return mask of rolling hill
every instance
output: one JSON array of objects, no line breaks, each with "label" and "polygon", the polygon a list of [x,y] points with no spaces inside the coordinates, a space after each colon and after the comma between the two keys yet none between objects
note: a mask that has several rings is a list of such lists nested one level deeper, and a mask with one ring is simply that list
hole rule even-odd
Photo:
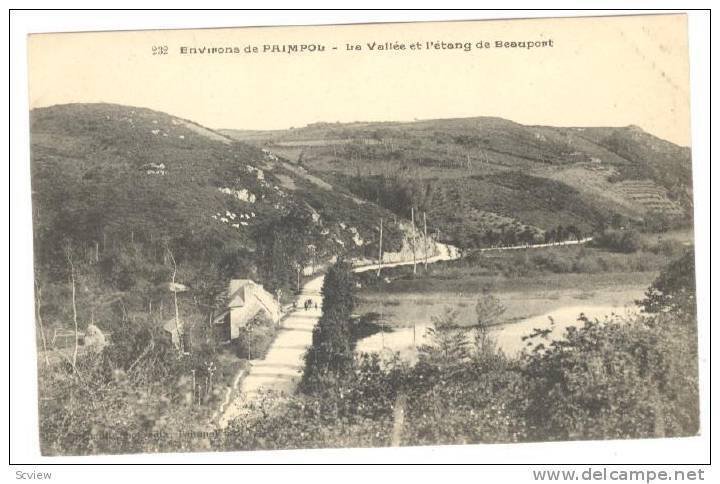
[{"label": "rolling hill", "polygon": [[687,224],[692,215],[692,180],[690,150],[657,138],[634,126],[614,128],[598,127],[567,128],[523,125],[499,118],[475,118],[427,120],[410,122],[356,123],[316,123],[305,127],[281,131],[253,131],[221,130],[225,135],[267,149],[296,163],[367,200],[371,200],[408,218],[411,206],[427,212],[428,222],[444,231],[448,240],[465,247],[486,245],[498,237],[485,234],[534,233],[538,237],[559,225],[571,225],[584,232],[595,231],[610,224],[668,226]]},{"label": "rolling hill", "polygon": [[[160,289],[172,279],[173,266],[177,267],[177,281],[189,287],[188,296],[205,314],[220,303],[215,298],[229,278],[250,278],[289,296],[296,285],[297,268],[321,264],[338,255],[373,256],[377,253],[379,218],[386,219],[383,244],[388,251],[402,247],[404,232],[392,213],[331,185],[298,166],[279,160],[276,156],[189,121],[149,109],[107,104],[70,104],[32,110],[31,114],[31,166],[36,272],[49,302],[66,300],[68,270],[72,262],[83,287],[78,296],[88,300],[81,307],[81,321],[127,319],[130,313],[159,307],[168,294]],[[68,305],[47,302],[48,319],[68,321]],[[104,310],[102,300],[115,301]]]},{"label": "rolling hill", "polygon": [[[288,295],[297,284],[297,267],[316,266],[336,256],[377,257],[379,219],[384,219],[384,251],[406,249],[411,207],[426,216],[429,233],[464,248],[535,241],[587,234],[609,225],[643,224],[660,217],[665,225],[691,222],[692,196],[689,150],[665,142],[634,128],[562,128],[525,126],[495,118],[482,118],[392,123],[315,124],[304,128],[271,132],[216,131],[171,115],[142,108],[107,104],[70,104],[32,110],[31,114],[31,160],[36,269],[41,282],[57,286],[47,299],[64,299],[70,262],[83,274],[87,301],[115,301],[111,315],[99,303],[86,304],[82,320],[128,318],[129,313],[162,304],[161,288],[177,268],[177,280],[188,286],[195,306],[206,313],[218,305],[217,294],[230,277],[250,278]],[[55,307],[57,320],[67,320],[67,305]]]}]

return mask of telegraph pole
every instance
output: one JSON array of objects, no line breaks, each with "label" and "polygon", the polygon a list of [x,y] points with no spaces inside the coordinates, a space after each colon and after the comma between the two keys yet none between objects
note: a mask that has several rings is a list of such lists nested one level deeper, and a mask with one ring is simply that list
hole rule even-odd
[{"label": "telegraph pole", "polygon": [[415,232],[414,211],[414,207],[411,207],[411,215],[412,231],[411,238],[412,236],[411,242],[413,258],[413,274],[416,274],[416,262],[415,239]]},{"label": "telegraph pole", "polygon": [[427,212],[423,211],[424,234],[424,255],[425,259],[424,261],[425,271],[427,271],[428,260],[427,233],[427,228],[426,213]]},{"label": "telegraph pole", "polygon": [[382,252],[382,248],[383,226],[383,220],[381,216],[380,221],[379,243],[379,257],[377,275],[379,277],[381,272],[382,264],[382,260],[383,256]]}]

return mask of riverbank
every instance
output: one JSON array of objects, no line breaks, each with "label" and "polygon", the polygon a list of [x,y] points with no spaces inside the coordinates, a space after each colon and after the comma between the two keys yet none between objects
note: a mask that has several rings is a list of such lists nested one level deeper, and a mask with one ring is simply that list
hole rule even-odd
[{"label": "riverbank", "polygon": [[468,326],[476,323],[475,306],[478,295],[488,292],[499,298],[506,310],[502,320],[511,322],[541,314],[563,307],[582,304],[621,307],[632,303],[643,296],[644,292],[657,274],[655,271],[638,273],[615,273],[604,275],[575,274],[534,276],[509,279],[502,277],[481,277],[460,281],[448,281],[442,286],[417,284],[418,291],[404,284],[402,290],[394,291],[398,284],[388,284],[387,291],[360,291],[356,313],[360,315],[370,312],[380,313],[389,326],[400,327],[431,322],[432,318],[441,315],[449,308],[457,312],[457,320],[459,325]]},{"label": "riverbank", "polygon": [[[493,293],[507,310],[495,325],[490,328],[489,335],[498,349],[509,356],[517,355],[528,345],[524,338],[539,329],[553,331],[548,335],[552,340],[561,337],[567,327],[582,325],[577,321],[581,314],[589,318],[602,320],[615,315],[623,317],[638,313],[635,301],[643,297],[647,285],[630,285],[598,288],[591,292],[571,289],[545,291]],[[469,329],[476,326],[477,318],[475,309],[477,295],[438,294],[432,302],[426,295],[405,294],[399,299],[389,299],[390,304],[361,302],[360,309],[367,305],[380,313],[385,329],[385,334],[376,333],[357,342],[356,352],[377,352],[382,354],[399,353],[401,358],[412,363],[417,359],[417,347],[429,343],[426,337],[427,330],[433,325],[433,319],[441,317],[451,310],[458,325]]]}]

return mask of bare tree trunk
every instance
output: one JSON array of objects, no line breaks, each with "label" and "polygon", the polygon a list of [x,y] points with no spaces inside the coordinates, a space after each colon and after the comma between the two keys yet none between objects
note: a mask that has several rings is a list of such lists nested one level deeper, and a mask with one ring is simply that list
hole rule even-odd
[{"label": "bare tree trunk", "polygon": [[170,250],[168,245],[166,245],[166,251],[170,258],[171,262],[173,266],[172,281],[172,289],[175,313],[175,317],[176,331],[178,335],[178,346],[180,351],[184,353],[184,343],[183,339],[184,331],[180,320],[178,303],[177,296],[177,288],[176,283],[177,267],[176,262],[172,253]]},{"label": "bare tree trunk", "polygon": [[36,277],[35,283],[36,289],[36,310],[37,314],[36,318],[40,328],[41,338],[45,360],[46,365],[49,366],[50,364],[48,354],[46,338],[44,327],[41,314],[42,292],[37,280],[37,274]]},{"label": "bare tree trunk", "polygon": [[74,335],[75,339],[72,363],[73,368],[76,368],[77,354],[78,354],[79,338],[77,315],[76,294],[76,285],[74,264],[72,260],[71,249],[69,245],[66,249],[66,256],[70,271],[70,279],[72,299],[73,320],[74,326]]}]

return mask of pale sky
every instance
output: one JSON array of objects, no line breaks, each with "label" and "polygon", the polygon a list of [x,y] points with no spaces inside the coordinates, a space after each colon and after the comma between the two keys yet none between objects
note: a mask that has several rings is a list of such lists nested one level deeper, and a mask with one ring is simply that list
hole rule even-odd
[{"label": "pale sky", "polygon": [[[30,108],[73,102],[107,102],[146,107],[196,121],[211,128],[280,129],[316,122],[385,121],[482,116],[497,116],[525,124],[564,126],[623,126],[634,124],[657,136],[682,145],[690,146],[689,81],[687,22],[685,15],[640,16],[308,27],[253,28],[32,35],[29,39]],[[181,55],[181,47],[223,47],[291,43],[326,45],[325,53]],[[425,41],[468,42],[523,41],[527,40],[553,41],[553,48],[521,49],[426,50]],[[422,43],[423,50],[370,52],[365,43],[374,42]],[[168,46],[168,55],[151,55],[153,46]],[[345,51],[345,43],[364,45],[362,52]]]}]

